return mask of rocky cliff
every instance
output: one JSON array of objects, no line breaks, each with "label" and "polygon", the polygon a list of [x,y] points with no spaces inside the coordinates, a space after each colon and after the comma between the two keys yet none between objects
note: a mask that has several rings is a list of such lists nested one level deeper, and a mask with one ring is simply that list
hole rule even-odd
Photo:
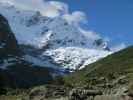
[{"label": "rocky cliff", "polygon": [[0,57],[8,56],[13,54],[17,54],[18,52],[18,46],[17,41],[13,33],[10,28],[7,20],[1,15],[0,16]]}]

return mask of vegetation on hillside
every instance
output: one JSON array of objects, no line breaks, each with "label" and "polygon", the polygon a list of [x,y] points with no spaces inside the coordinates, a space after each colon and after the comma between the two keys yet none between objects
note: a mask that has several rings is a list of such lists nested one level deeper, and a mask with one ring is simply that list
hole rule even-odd
[{"label": "vegetation on hillside", "polygon": [[92,84],[95,85],[101,82],[101,84],[107,82],[108,80],[108,82],[123,78],[124,80],[125,78],[125,83],[132,83],[133,79],[133,46],[132,46],[125,49],[108,56],[94,63],[87,66],[83,69],[74,73],[73,73],[70,75],[65,77],[65,82],[68,84],[72,84],[74,86],[80,86],[82,87],[87,85],[89,87],[88,85]]}]

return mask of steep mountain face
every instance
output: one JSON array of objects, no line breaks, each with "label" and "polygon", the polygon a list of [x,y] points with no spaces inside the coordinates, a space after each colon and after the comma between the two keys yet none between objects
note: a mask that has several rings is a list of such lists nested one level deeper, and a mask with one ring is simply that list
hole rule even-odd
[{"label": "steep mountain face", "polygon": [[[9,65],[12,64],[11,61],[16,60],[16,56],[18,56],[20,52],[19,50],[17,41],[9,26],[8,22],[1,14],[0,17],[0,68],[4,68]],[[6,60],[7,59],[9,60]]]},{"label": "steep mountain face", "polygon": [[133,46],[127,48],[102,59],[92,64],[88,65],[83,69],[80,71],[75,72],[77,73],[73,73],[73,74],[66,77],[66,83],[69,84],[73,85],[75,87],[85,87],[91,89],[89,88],[98,89],[104,91],[104,93],[109,94],[120,94],[120,93],[128,91],[133,90]]},{"label": "steep mountain face", "polygon": [[111,53],[111,52],[107,50],[107,46],[105,42],[103,41],[97,42],[95,42],[99,40],[89,38],[79,29],[74,25],[67,22],[64,18],[60,17],[51,18],[44,16],[41,15],[40,12],[30,11],[20,9],[13,6],[9,4],[0,3],[0,13],[4,15],[8,20],[11,27],[18,41],[19,45],[23,45],[22,48],[26,54],[24,57],[25,57],[25,59],[33,63],[35,63],[35,65],[47,65],[53,67],[58,67],[72,69],[76,69],[83,68],[85,64],[86,65],[106,56]]},{"label": "steep mountain face", "polygon": [[10,27],[9,26],[6,19],[1,15],[0,16],[0,57],[8,56],[8,54],[16,54],[18,49],[18,46],[17,41],[14,35],[11,31]]},{"label": "steep mountain face", "polygon": [[11,30],[7,20],[1,15],[0,16],[0,95],[1,93],[1,88],[14,87],[12,88],[22,87],[24,88],[36,85],[39,85],[47,83],[53,79],[54,75],[58,74],[60,73],[58,69],[49,68],[47,65],[39,66],[34,65],[34,64],[29,62],[25,60],[23,56],[24,54],[20,49],[16,39],[12,31]]}]

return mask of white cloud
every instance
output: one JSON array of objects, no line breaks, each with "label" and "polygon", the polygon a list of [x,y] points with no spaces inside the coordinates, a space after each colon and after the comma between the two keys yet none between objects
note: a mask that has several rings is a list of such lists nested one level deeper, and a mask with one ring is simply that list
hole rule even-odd
[{"label": "white cloud", "polygon": [[38,10],[42,8],[43,6],[43,0],[2,0],[5,2],[11,2],[16,6],[24,9],[33,10]]},{"label": "white cloud", "polygon": [[50,17],[54,17],[58,16],[62,14],[67,14],[68,12],[68,7],[65,3],[53,1],[36,0],[1,0],[0,2],[7,2],[13,4],[17,7],[27,10],[30,10],[39,11],[44,15]]},{"label": "white cloud", "polygon": [[72,14],[69,13],[69,9],[68,5],[62,2],[56,1],[52,1],[36,0],[1,0],[0,2],[6,2],[14,4],[15,6],[23,9],[29,10],[40,11],[44,16],[53,17],[61,16],[65,19],[70,23],[72,24],[72,23],[76,25],[80,25],[78,24],[83,23],[87,22],[87,20],[86,16],[84,12],[78,11],[72,12]]},{"label": "white cloud", "polygon": [[14,4],[13,1],[15,0],[0,0],[0,3],[7,3],[13,5]]},{"label": "white cloud", "polygon": [[78,29],[87,37],[87,38],[91,40],[95,40],[101,38],[100,35],[95,32],[91,31],[88,31],[81,28]]},{"label": "white cloud", "polygon": [[86,14],[84,12],[80,11],[75,11],[71,13],[70,14],[68,5],[59,1],[52,1],[36,0],[0,0],[0,2],[7,2],[13,4],[17,7],[27,10],[39,11],[43,14],[42,15],[50,17],[55,17],[59,16],[63,18],[69,23],[75,25],[75,27],[79,28],[80,31],[89,38],[89,39],[94,40],[100,37],[99,35],[92,31],[87,31],[83,29],[80,25],[82,23],[84,24],[88,22],[87,19]]},{"label": "white cloud", "polygon": [[71,14],[67,14],[63,15],[64,19],[65,19],[70,23],[79,24],[81,22],[85,23],[87,21],[85,13],[80,11],[76,11]]},{"label": "white cloud", "polygon": [[112,46],[112,51],[116,52],[121,50],[127,47],[125,43],[122,43],[117,45],[113,47]]},{"label": "white cloud", "polygon": [[69,14],[69,9],[68,5],[62,2],[56,1],[52,1],[36,0],[1,0],[0,2],[6,2],[11,3],[20,8],[28,10],[32,10],[39,11],[44,15],[50,17],[62,16],[69,22],[77,23],[84,22],[86,21],[86,17],[85,13],[80,11],[76,11],[71,14]]},{"label": "white cloud", "polygon": [[43,13],[43,15],[50,17],[54,17],[63,15],[68,13],[68,6],[64,3],[52,1],[48,1],[50,2],[45,2],[44,6],[45,6],[42,10],[41,8],[41,12]]}]

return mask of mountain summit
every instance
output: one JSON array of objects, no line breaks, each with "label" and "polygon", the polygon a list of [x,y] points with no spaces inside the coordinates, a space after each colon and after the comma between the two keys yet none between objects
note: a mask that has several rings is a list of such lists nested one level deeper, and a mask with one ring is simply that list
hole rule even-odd
[{"label": "mountain summit", "polygon": [[37,65],[46,65],[53,67],[57,67],[61,66],[61,68],[74,69],[80,69],[84,67],[84,65],[97,61],[97,60],[106,56],[111,53],[108,48],[107,44],[104,40],[99,37],[95,38],[91,38],[87,37],[87,34],[77,26],[70,23],[64,18],[62,17],[56,17],[52,18],[44,16],[38,11],[23,10],[7,3],[0,3],[0,13],[7,18],[11,27],[11,28],[15,34],[17,40],[19,44],[19,45],[23,45],[21,49],[25,52],[25,59]]}]

